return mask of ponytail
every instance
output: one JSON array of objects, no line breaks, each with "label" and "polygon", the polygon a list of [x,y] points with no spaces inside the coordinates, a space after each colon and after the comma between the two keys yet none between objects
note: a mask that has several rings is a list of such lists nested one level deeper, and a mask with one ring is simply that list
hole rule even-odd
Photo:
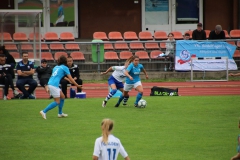
[{"label": "ponytail", "polygon": [[109,119],[103,119],[102,124],[101,122],[102,132],[102,137],[103,137],[102,141],[106,144],[108,143],[108,136],[113,128],[113,121]]}]

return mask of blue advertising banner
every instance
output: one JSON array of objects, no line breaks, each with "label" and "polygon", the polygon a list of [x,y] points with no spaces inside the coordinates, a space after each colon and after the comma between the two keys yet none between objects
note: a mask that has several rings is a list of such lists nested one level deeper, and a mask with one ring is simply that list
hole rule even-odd
[{"label": "blue advertising banner", "polygon": [[185,40],[181,40],[176,42],[176,49],[175,66],[175,70],[191,70],[191,58],[194,57],[198,57],[193,60],[192,59],[192,64],[193,70],[210,71],[226,70],[226,61],[225,57],[228,57],[228,70],[237,70],[237,66],[235,62],[232,57],[236,49],[236,47],[226,42],[207,42],[209,41],[202,42]]}]

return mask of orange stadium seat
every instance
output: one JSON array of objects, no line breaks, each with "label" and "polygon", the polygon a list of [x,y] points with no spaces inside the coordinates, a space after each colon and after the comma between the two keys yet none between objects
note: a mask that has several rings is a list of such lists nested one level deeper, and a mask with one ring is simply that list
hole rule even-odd
[{"label": "orange stadium seat", "polygon": [[138,40],[138,38],[136,32],[131,31],[127,31],[126,33],[125,31],[123,35],[125,40],[128,41],[134,40]]},{"label": "orange stadium seat", "polygon": [[174,31],[170,33],[173,33],[174,37],[174,39],[178,40],[182,40],[183,38],[183,36],[181,32],[179,31]]},{"label": "orange stadium seat", "polygon": [[74,61],[83,61],[84,63],[85,59],[84,54],[82,52],[74,51],[76,52],[71,52],[70,56],[72,57]]},{"label": "orange stadium seat", "polygon": [[145,51],[138,51],[134,53],[136,54],[135,55],[139,57],[140,60],[149,60],[149,57],[147,52]]},{"label": "orange stadium seat", "polygon": [[161,50],[162,49],[166,49],[166,43],[165,42],[161,42],[160,45]]},{"label": "orange stadium seat", "polygon": [[234,53],[233,57],[236,58],[240,58],[240,51],[238,50],[237,49]]},{"label": "orange stadium seat", "polygon": [[75,40],[74,35],[70,32],[64,32],[60,33],[60,40],[63,41],[74,41]]},{"label": "orange stadium seat", "polygon": [[[41,41],[43,41],[43,38],[41,34],[37,33],[35,33],[35,37],[37,41],[39,38],[40,35]],[[28,38],[29,38],[30,41],[33,41],[34,39],[34,33],[30,33]]]},{"label": "orange stadium seat", "polygon": [[138,41],[132,41],[130,44],[130,49],[133,50],[144,50],[144,48],[143,43],[142,43]]},{"label": "orange stadium seat", "polygon": [[151,41],[153,42],[145,43],[145,49],[148,50],[156,50],[154,49],[158,50],[159,48],[159,46],[157,42]]},{"label": "orange stadium seat", "polygon": [[236,46],[236,45],[235,41],[227,41],[227,43],[232,44],[230,45]]},{"label": "orange stadium seat", "polygon": [[113,51],[108,51],[110,52],[105,52],[104,57],[105,60],[108,61],[116,61],[114,60],[118,61],[119,59],[117,53]]},{"label": "orange stadium seat", "polygon": [[59,37],[58,37],[57,33],[53,32],[46,32],[44,36],[45,41],[59,41]]},{"label": "orange stadium seat", "polygon": [[28,58],[30,59],[34,59],[34,53],[32,52],[28,52]]},{"label": "orange stadium seat", "polygon": [[123,40],[122,34],[120,32],[114,31],[113,32],[109,32],[108,36],[109,40],[114,40],[115,41],[119,40]]},{"label": "orange stadium seat", "polygon": [[62,55],[66,56],[67,58],[68,56],[69,55],[65,52],[56,52],[54,55],[54,59],[56,60]]},{"label": "orange stadium seat", "polygon": [[53,51],[57,51],[55,50],[60,51],[65,50],[65,49],[62,43],[52,43],[50,45],[50,49]]},{"label": "orange stadium seat", "polygon": [[164,52],[160,51],[161,50],[153,50],[155,51],[151,51],[150,56],[151,60],[154,61],[160,60],[164,60],[168,57],[157,57]]},{"label": "orange stadium seat", "polygon": [[4,44],[6,50],[13,51],[17,51],[18,49],[16,44]]},{"label": "orange stadium seat", "polygon": [[119,56],[121,60],[126,60],[132,56],[133,55],[132,52],[128,51],[121,51]]},{"label": "orange stadium seat", "polygon": [[107,36],[105,32],[94,32],[93,35],[93,39],[96,39],[106,41],[108,40]]},{"label": "orange stadium seat", "polygon": [[204,30],[206,34],[206,35],[207,40],[209,37],[209,33],[210,35],[211,30]]},{"label": "orange stadium seat", "polygon": [[5,32],[1,33],[0,34],[0,40],[1,40],[3,36],[3,41],[12,41],[13,40],[11,35],[9,34],[11,33]]},{"label": "orange stadium seat", "polygon": [[[104,50],[114,50],[112,43],[104,43]],[[108,42],[110,41],[106,41],[104,42]]]},{"label": "orange stadium seat", "polygon": [[124,41],[116,41],[116,43],[114,43],[114,48],[117,50],[129,50],[128,44]]},{"label": "orange stadium seat", "polygon": [[[49,48],[47,44],[43,43],[41,43],[41,51],[49,51]],[[39,50],[39,45],[36,45],[36,49]]]},{"label": "orange stadium seat", "polygon": [[231,38],[228,33],[227,30],[223,30],[225,34],[226,39],[230,39]]},{"label": "orange stadium seat", "polygon": [[194,31],[191,30],[189,30],[185,32],[184,35],[187,33],[189,33],[190,37],[191,40],[192,38],[192,32]]},{"label": "orange stadium seat", "polygon": [[230,36],[231,38],[235,38],[236,40],[236,38],[240,38],[240,30],[231,30],[230,32]]},{"label": "orange stadium seat", "polygon": [[142,40],[153,40],[152,33],[148,31],[142,31],[140,32],[139,33],[139,39]]},{"label": "orange stadium seat", "polygon": [[21,50],[24,51],[33,51],[33,47],[32,44],[21,44]]},{"label": "orange stadium seat", "polygon": [[41,52],[41,57],[42,59],[46,59],[48,61],[54,61],[52,54],[49,52]]},{"label": "orange stadium seat", "polygon": [[20,59],[20,55],[19,52],[10,52],[10,53],[13,57],[15,59]]},{"label": "orange stadium seat", "polygon": [[25,33],[21,32],[17,32],[13,34],[13,40],[16,41],[28,41],[27,35]]},{"label": "orange stadium seat", "polygon": [[237,47],[240,48],[240,41],[237,41]]},{"label": "orange stadium seat", "polygon": [[65,45],[65,49],[68,50],[75,51],[79,51],[80,49],[79,45],[75,43],[75,44],[66,43]]},{"label": "orange stadium seat", "polygon": [[154,34],[154,39],[157,40],[167,40],[168,39],[167,34],[165,31],[156,31]]}]

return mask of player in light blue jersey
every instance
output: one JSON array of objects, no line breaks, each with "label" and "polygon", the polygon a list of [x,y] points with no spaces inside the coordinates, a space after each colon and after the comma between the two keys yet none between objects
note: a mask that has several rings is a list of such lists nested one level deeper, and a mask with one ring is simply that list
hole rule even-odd
[{"label": "player in light blue jersey", "polygon": [[72,77],[70,73],[69,68],[65,65],[67,65],[67,58],[63,55],[58,58],[58,65],[53,68],[52,74],[49,80],[47,90],[54,99],[54,102],[50,103],[44,110],[40,111],[41,116],[42,114],[43,119],[46,119],[46,113],[50,110],[54,108],[58,105],[59,110],[58,112],[58,116],[59,118],[63,117],[67,117],[68,115],[63,113],[62,110],[64,103],[64,99],[65,97],[63,93],[59,87],[60,80],[66,75],[71,82],[76,86],[81,89],[83,87],[80,85],[78,85]]},{"label": "player in light blue jersey", "polygon": [[132,61],[133,56],[129,57],[126,61],[124,66],[113,66],[109,68],[106,72],[102,72],[101,75],[104,75],[111,71],[114,71],[110,77],[109,76],[108,83],[109,87],[110,85],[111,90],[108,94],[104,101],[102,103],[102,107],[106,107],[107,101],[118,91],[116,90],[121,90],[119,91],[123,92],[123,82],[125,79],[126,78],[125,71],[128,66]]},{"label": "player in light blue jersey", "polygon": [[93,158],[93,160],[116,160],[118,156],[119,152],[121,154],[124,159],[125,160],[130,160],[130,159],[121,142],[118,138],[111,134],[113,127],[113,121],[109,119],[104,119],[101,124],[102,134],[102,136],[96,139],[94,147]]},{"label": "player in light blue jersey", "polygon": [[139,64],[139,57],[137,56],[133,56],[133,61],[127,68],[125,72],[126,77],[126,81],[124,85],[124,89],[122,97],[121,95],[120,97],[117,104],[116,103],[115,107],[118,107],[123,99],[124,102],[123,103],[125,106],[128,100],[129,96],[128,92],[133,88],[137,91],[138,91],[138,93],[136,97],[136,101],[135,101],[134,105],[136,108],[139,101],[142,97],[143,93],[143,89],[140,78],[140,72],[143,71],[145,75],[146,79],[148,79],[148,77],[147,73],[142,64]]}]

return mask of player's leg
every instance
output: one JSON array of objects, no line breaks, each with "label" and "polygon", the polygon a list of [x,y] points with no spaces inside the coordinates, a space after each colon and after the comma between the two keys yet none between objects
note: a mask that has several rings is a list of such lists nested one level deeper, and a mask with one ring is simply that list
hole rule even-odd
[{"label": "player's leg", "polygon": [[125,83],[124,85],[123,94],[120,96],[118,101],[116,105],[114,106],[117,107],[118,107],[124,98],[125,97],[129,97],[128,91],[129,92],[133,87],[133,85],[131,84],[127,84]]},{"label": "player's leg", "polygon": [[19,98],[21,99],[25,99],[29,97],[29,94],[25,88],[25,85],[27,80],[25,79],[18,79],[16,83],[17,88],[24,94]]},{"label": "player's leg", "polygon": [[63,80],[62,78],[60,82],[62,91],[65,96],[66,99],[67,97],[67,87],[68,81],[63,78]]},{"label": "player's leg", "polygon": [[3,77],[4,79],[3,78],[4,86],[4,100],[9,100],[12,98],[8,97],[9,84],[9,82],[7,78],[7,77]]},{"label": "player's leg", "polygon": [[29,84],[29,89],[27,90],[29,95],[29,99],[36,99],[35,95],[33,95],[33,93],[36,88],[38,84],[37,83],[34,79],[28,79],[27,82],[28,86]]},{"label": "player's leg", "polygon": [[111,90],[108,94],[104,100],[102,104],[102,107],[106,107],[107,101],[112,98],[113,95],[117,92],[117,88],[115,84],[116,83],[113,83],[109,85],[111,89]]},{"label": "player's leg", "polygon": [[40,113],[45,120],[46,118],[46,113],[50,110],[56,107],[56,106],[60,104],[60,95],[61,89],[50,85],[48,87],[51,95],[53,96],[54,100],[54,102],[50,103],[44,110],[40,111]]},{"label": "player's leg", "polygon": [[14,97],[18,97],[19,99],[20,94],[19,93],[15,88],[13,83],[13,79],[11,74],[7,74],[6,76],[8,80],[10,86],[13,92]]},{"label": "player's leg", "polygon": [[138,93],[136,97],[136,101],[135,101],[134,105],[136,108],[138,103],[141,99],[143,94],[143,88],[141,82],[140,81],[134,84],[136,87],[135,88],[137,92],[138,90]]},{"label": "player's leg", "polygon": [[58,106],[59,110],[58,112],[58,116],[59,118],[66,117],[69,115],[63,113],[62,110],[62,109],[64,105],[65,96],[61,90],[60,92],[60,102]]}]

